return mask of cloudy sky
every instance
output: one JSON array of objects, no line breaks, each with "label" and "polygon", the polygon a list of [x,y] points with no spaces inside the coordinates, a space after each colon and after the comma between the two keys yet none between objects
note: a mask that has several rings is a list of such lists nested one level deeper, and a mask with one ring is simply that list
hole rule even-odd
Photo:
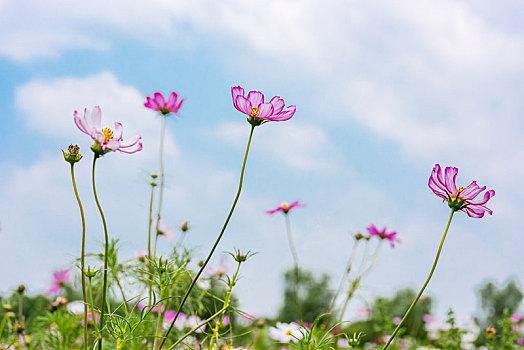
[{"label": "cloudy sky", "polygon": [[[237,85],[264,92],[268,98],[277,95],[298,108],[293,120],[267,124],[256,128],[240,203],[218,251],[238,248],[260,252],[246,264],[236,291],[245,310],[260,316],[274,314],[281,302],[283,271],[292,265],[282,215],[266,216],[263,211],[298,198],[309,205],[292,213],[291,218],[301,264],[317,273],[330,272],[333,286],[338,283],[353,244],[351,234],[363,230],[371,222],[397,230],[402,243],[393,250],[385,245],[375,270],[366,278],[358,303],[406,286],[418,288],[427,275],[450,210],[426,186],[434,163],[459,167],[458,184],[466,185],[474,179],[497,192],[489,204],[495,214],[479,220],[456,214],[437,270],[427,292],[436,298],[438,313],[451,306],[464,317],[478,310],[476,291],[486,279],[502,283],[513,277],[523,281],[523,252],[524,158],[524,24],[521,1],[456,0],[348,1],[279,0],[126,1],[53,2],[0,0],[0,192],[0,267],[0,293],[7,293],[24,281],[33,292],[45,291],[52,270],[66,265],[80,254],[80,221],[69,178],[69,170],[59,150],[77,142],[86,156],[77,166],[79,190],[87,211],[88,249],[96,250],[103,234],[90,189],[90,139],[73,125],[73,110],[101,105],[104,123],[123,122],[125,137],[142,134],[145,150],[133,155],[110,153],[98,162],[98,185],[111,236],[121,238],[124,256],[132,258],[134,249],[147,246],[148,174],[158,171],[159,117],[142,106],[146,95],[176,90],[186,100],[178,116],[169,118],[166,145],[167,180],[165,218],[172,227],[188,219],[193,227],[186,240],[199,258],[205,256],[225,218],[235,192],[249,125],[231,103],[230,88]],[[168,242],[162,242],[161,250],[168,251]]]}]

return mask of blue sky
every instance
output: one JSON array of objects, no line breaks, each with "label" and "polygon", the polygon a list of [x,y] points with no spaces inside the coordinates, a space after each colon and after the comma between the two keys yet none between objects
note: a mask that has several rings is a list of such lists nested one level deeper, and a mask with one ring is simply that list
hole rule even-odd
[{"label": "blue sky", "polygon": [[100,104],[104,122],[122,121],[125,136],[143,135],[144,151],[136,155],[109,154],[99,162],[98,173],[101,200],[106,211],[111,235],[121,238],[125,256],[131,257],[135,248],[145,247],[147,223],[148,173],[157,171],[159,118],[142,106],[146,95],[176,90],[186,101],[179,115],[168,121],[166,219],[172,227],[187,219],[194,226],[186,241],[203,257],[217,235],[234,195],[249,127],[242,115],[231,106],[230,87],[238,85],[265,93],[270,98],[276,94],[297,107],[297,114],[289,122],[269,123],[256,129],[239,207],[219,248],[221,252],[235,247],[260,252],[246,266],[237,290],[243,308],[258,315],[272,315],[279,306],[282,290],[281,272],[292,265],[282,217],[263,214],[283,201],[302,200],[309,207],[294,211],[292,218],[301,263],[314,271],[331,273],[336,286],[352,246],[351,233],[363,230],[371,222],[397,230],[403,243],[393,250],[385,247],[374,273],[368,277],[361,295],[366,301],[405,286],[418,288],[427,274],[448,216],[448,208],[426,187],[434,163],[460,168],[458,182],[466,186],[472,179],[497,191],[490,203],[495,215],[478,220],[459,213],[454,221],[436,273],[427,291],[436,298],[439,313],[451,306],[464,316],[476,311],[476,290],[487,278],[502,283],[512,276],[522,280],[524,190],[519,184],[524,175],[523,119],[524,35],[519,1],[510,0],[494,5],[491,1],[417,0],[363,2],[267,1],[152,1],[145,3],[120,1],[79,3],[0,0],[0,125],[0,169],[0,202],[1,292],[7,293],[22,281],[34,291],[45,290],[51,270],[62,267],[79,254],[79,218],[61,148],[78,142],[86,158],[77,168],[80,191],[87,210],[89,246],[93,250],[102,236],[89,185],[90,139],[74,127],[72,111]]}]

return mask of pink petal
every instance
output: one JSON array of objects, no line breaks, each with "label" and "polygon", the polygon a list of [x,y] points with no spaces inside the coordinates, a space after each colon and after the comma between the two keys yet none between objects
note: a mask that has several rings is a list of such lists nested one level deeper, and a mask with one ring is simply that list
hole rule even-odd
[{"label": "pink petal", "polygon": [[273,113],[273,105],[270,103],[263,103],[259,105],[258,112],[256,116],[256,117],[261,118],[265,118],[272,115]]},{"label": "pink petal", "polygon": [[165,107],[165,100],[163,96],[160,92],[155,92],[154,95],[154,99],[156,103],[160,108]]},{"label": "pink petal", "polygon": [[121,144],[118,140],[113,138],[106,143],[108,144],[102,145],[102,149],[105,150],[110,149],[108,150],[114,151],[118,150],[120,148]]},{"label": "pink petal", "polygon": [[121,141],[122,139],[123,128],[121,123],[117,122],[115,122],[114,125],[114,131],[113,138],[114,140]]},{"label": "pink petal", "polygon": [[244,96],[245,93],[243,88],[239,86],[235,87],[232,87],[231,90],[234,107],[238,110],[240,110],[240,109],[237,104],[237,97],[240,96]]},{"label": "pink petal", "polygon": [[117,149],[121,152],[130,154],[138,152],[138,151],[142,150],[143,146],[141,142],[140,143],[141,137],[142,136],[136,135],[129,139],[120,143],[120,147]]},{"label": "pink petal", "polygon": [[444,183],[442,179],[442,172],[439,164],[436,164],[434,168],[430,177],[430,180],[436,188],[434,189],[433,189],[431,185],[430,186],[435,193],[435,189],[441,189],[440,190],[442,191],[438,191],[439,193],[446,194],[447,190]]},{"label": "pink petal", "polygon": [[173,91],[170,95],[168,100],[166,104],[166,108],[170,109],[170,110],[174,108],[176,104],[178,97],[177,93]]},{"label": "pink petal", "polygon": [[274,114],[276,114],[280,113],[283,109],[285,105],[284,100],[279,97],[280,96],[275,96],[270,102],[273,106]]},{"label": "pink petal", "polygon": [[174,108],[172,110],[173,113],[178,113],[178,112],[182,105],[184,101],[183,97],[182,99],[180,99],[178,103],[174,105]]},{"label": "pink petal", "polygon": [[260,104],[264,103],[264,96],[261,92],[255,91],[250,91],[248,94],[247,99],[251,102],[251,106],[259,108]]},{"label": "pink petal", "polygon": [[475,218],[481,218],[483,217],[485,212],[483,209],[468,207],[467,207],[462,210],[465,212],[466,212],[468,216]]},{"label": "pink petal", "polygon": [[250,102],[243,96],[237,96],[236,103],[238,107],[236,108],[240,111],[250,116],[251,116],[251,112],[252,106]]},{"label": "pink petal", "polygon": [[85,119],[85,114],[83,118],[79,115],[78,111],[75,110],[74,113],[74,121],[77,126],[79,129],[79,130],[88,135],[90,135],[90,130],[86,124]]},{"label": "pink petal", "polygon": [[101,127],[101,109],[99,106],[95,106],[92,111],[87,113],[86,119],[87,123],[91,128],[91,130],[96,129],[100,129]]},{"label": "pink petal", "polygon": [[484,205],[489,199],[495,195],[495,191],[493,190],[488,190],[484,195],[483,199],[479,201],[474,201],[468,200],[468,203],[471,205]]},{"label": "pink petal", "polygon": [[465,200],[469,200],[473,199],[480,193],[486,189],[486,186],[482,187],[478,186],[475,180],[469,185],[464,189],[464,190],[460,192],[459,197],[465,199]]},{"label": "pink petal", "polygon": [[156,102],[150,97],[145,98],[147,99],[146,104],[145,102],[144,106],[151,109],[156,110],[158,111],[160,108]]},{"label": "pink petal", "polygon": [[288,107],[284,110],[278,114],[268,117],[265,118],[274,121],[284,121],[288,120],[292,118],[296,111],[296,106],[293,105]]},{"label": "pink petal", "polygon": [[445,183],[447,191],[452,196],[457,194],[457,188],[455,183],[457,174],[458,172],[458,168],[452,167],[446,167],[445,172]]}]

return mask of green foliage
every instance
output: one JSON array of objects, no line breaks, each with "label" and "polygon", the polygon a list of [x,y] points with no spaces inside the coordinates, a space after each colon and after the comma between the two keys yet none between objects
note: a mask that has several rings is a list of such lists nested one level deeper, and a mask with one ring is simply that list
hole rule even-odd
[{"label": "green foliage", "polygon": [[453,310],[449,309],[448,313],[448,317],[446,322],[449,326],[448,330],[442,332],[440,339],[440,345],[443,350],[463,350],[462,343],[462,336],[465,332],[458,328],[455,321],[455,316]]},{"label": "green foliage", "polygon": [[[327,311],[334,294],[329,288],[329,276],[325,273],[318,279],[313,276],[312,272],[302,269],[298,269],[298,297],[302,315],[303,322],[312,322],[318,317]],[[284,273],[285,284],[284,291],[284,303],[279,312],[279,319],[285,322],[291,322],[299,319],[295,303],[294,288],[295,272],[293,268]]]}]

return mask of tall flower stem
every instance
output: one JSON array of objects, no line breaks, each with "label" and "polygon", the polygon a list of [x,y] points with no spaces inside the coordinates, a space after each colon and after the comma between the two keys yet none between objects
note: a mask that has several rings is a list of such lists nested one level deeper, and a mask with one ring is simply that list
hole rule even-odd
[{"label": "tall flower stem", "polygon": [[[161,301],[158,305],[158,316],[155,334],[153,346],[152,350],[156,350],[157,349],[157,345],[160,332],[160,328],[162,324],[163,315],[162,308],[162,303]],[[160,286],[160,300],[162,300],[164,292],[164,287]]]},{"label": "tall flower stem", "polygon": [[[154,189],[156,185],[156,183],[152,181],[151,184],[151,189],[149,206],[148,227],[148,250],[147,261],[149,262],[149,266],[151,266],[152,261],[151,260],[152,255],[151,254],[151,236],[152,216],[152,212],[154,196]],[[152,280],[149,280],[149,301],[151,304],[152,294]]]},{"label": "tall flower stem", "polygon": [[331,313],[334,309],[335,308],[338,297],[342,291],[343,288],[346,280],[351,272],[352,268],[352,265],[354,258],[356,252],[360,242],[360,240],[356,240],[351,252],[349,260],[346,266],[347,266],[341,279],[340,283],[334,296],[330,307],[327,312],[327,313]]},{"label": "tall flower stem", "polygon": [[71,174],[72,182],[76,199],[78,204],[81,216],[82,230],[81,258],[81,279],[82,291],[84,307],[84,349],[87,350],[88,348],[87,318],[87,314],[88,306],[86,288],[86,284],[84,272],[85,266],[85,217],[82,204],[78,193],[76,183],[74,171],[74,163],[70,163],[71,167]]},{"label": "tall flower stem", "polygon": [[424,284],[414,300],[402,319],[395,329],[388,341],[381,350],[386,350],[392,342],[398,332],[405,321],[420,298],[422,294],[429,282],[433,274],[435,269],[446,237],[454,214],[455,210],[452,209],[449,219],[441,240],[433,265],[427,278]]},{"label": "tall flower stem", "polygon": [[89,303],[90,303],[91,313],[93,324],[95,331],[95,332],[99,338],[99,342],[101,342],[101,334],[99,333],[97,324],[95,310],[94,306],[92,288],[92,284],[91,277],[89,277],[88,283]]},{"label": "tall flower stem", "polygon": [[92,171],[92,185],[94,197],[102,220],[104,232],[105,245],[104,256],[103,280],[102,297],[102,301],[100,311],[100,338],[98,344],[98,349],[102,350],[102,342],[103,338],[102,335],[104,324],[104,320],[106,304],[107,288],[108,259],[109,244],[109,240],[106,221],[103,211],[99,202],[96,190],[95,181],[95,171],[96,161],[99,157],[99,155],[95,153],[93,158]]},{"label": "tall flower stem", "polygon": [[288,213],[283,216],[285,216],[287,236],[289,245],[293,259],[294,263],[294,293],[295,305],[299,321],[302,320],[302,316],[301,309],[299,301],[298,289],[299,277],[299,267],[298,256],[295,245],[293,240],[291,228],[290,221]]},{"label": "tall flower stem", "polygon": [[[159,152],[160,174],[160,182],[159,197],[157,214],[156,229],[156,233],[158,234],[159,225],[160,225],[161,216],[163,200],[164,187],[164,183],[165,175],[164,170],[163,153],[164,149],[165,129],[166,117],[162,115],[161,120],[162,120],[161,124],[160,147]],[[156,258],[156,240],[155,245],[154,258]]]},{"label": "tall flower stem", "polygon": [[4,313],[1,324],[0,325],[0,339],[1,339],[3,332],[8,316],[7,317],[7,312],[4,312]]},{"label": "tall flower stem", "polygon": [[159,349],[161,349],[165,342],[176,321],[177,318],[181,311],[183,306],[195,284],[205,268],[219,243],[232,216],[234,210],[238,201],[241,191],[243,182],[243,178],[248,155],[255,125],[252,124],[241,170],[238,190],[229,213],[223,226],[221,231],[208,255],[197,274],[193,280],[183,299],[178,308],[174,318],[169,327],[160,345]]}]

